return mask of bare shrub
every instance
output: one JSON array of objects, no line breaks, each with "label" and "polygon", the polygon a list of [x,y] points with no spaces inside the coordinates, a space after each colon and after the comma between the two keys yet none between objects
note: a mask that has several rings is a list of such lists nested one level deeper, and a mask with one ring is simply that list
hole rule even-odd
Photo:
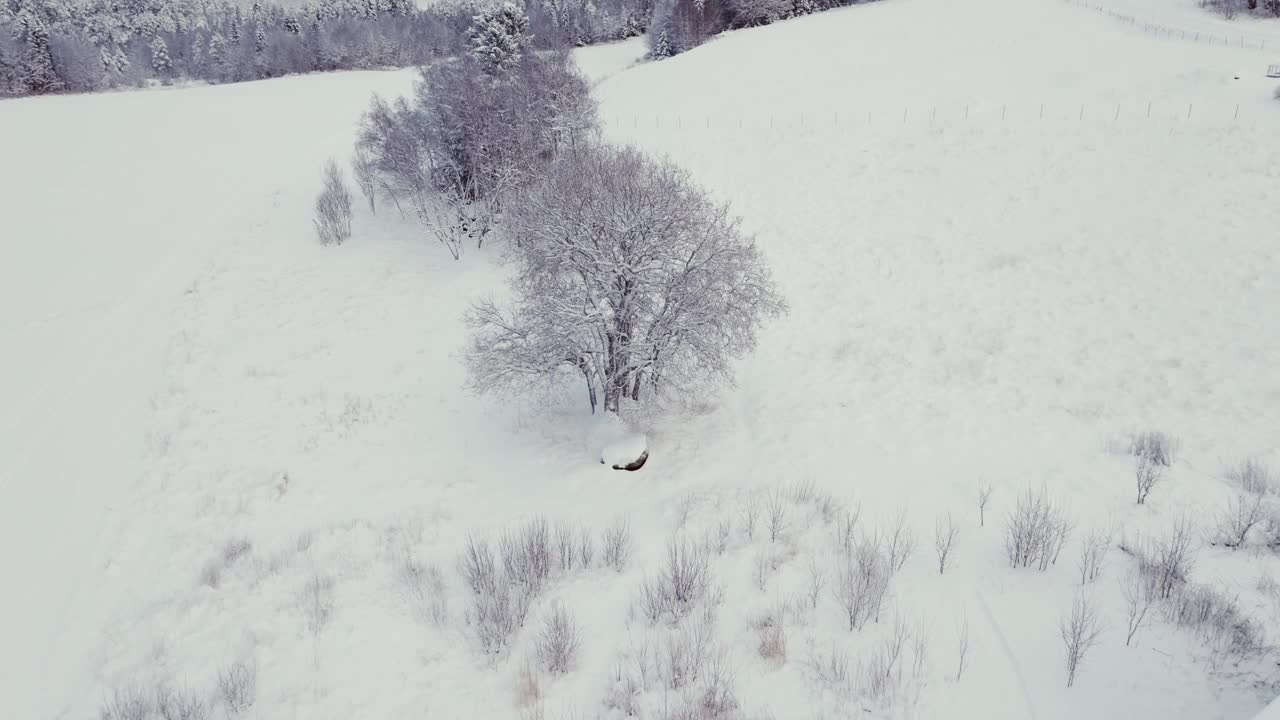
[{"label": "bare shrub", "polygon": [[893,573],[901,570],[906,561],[914,551],[916,546],[916,538],[907,523],[907,513],[905,507],[899,511],[895,525],[888,537],[887,548],[889,565]]},{"label": "bare shrub", "polygon": [[228,540],[223,546],[222,555],[222,560],[224,567],[229,567],[233,565],[242,558],[248,555],[252,549],[252,542],[246,538],[241,537]]},{"label": "bare shrub", "polygon": [[[545,519],[536,517],[517,529],[505,532],[500,537],[496,557],[487,540],[470,537],[458,561],[458,571],[471,591],[471,601],[466,620],[478,639],[482,652],[491,655],[499,655],[507,649],[515,633],[523,626],[531,603],[545,587],[556,560],[556,547]],[[572,555],[572,536],[570,532],[569,551]]]},{"label": "bare shrub", "polygon": [[1152,463],[1164,467],[1170,467],[1175,461],[1180,444],[1177,438],[1168,433],[1153,431],[1147,431],[1135,435],[1130,439],[1129,452],[1134,458],[1144,458]]},{"label": "bare shrub", "polygon": [[1245,545],[1250,531],[1264,519],[1263,504],[1263,497],[1262,493],[1240,492],[1233,495],[1228,502],[1227,508],[1218,516],[1217,540],[1220,544],[1237,549]]},{"label": "bare shrub", "polygon": [[536,649],[540,665],[544,671],[554,674],[565,674],[575,667],[578,653],[581,643],[581,636],[576,623],[571,615],[561,604],[557,603],[547,616],[537,640]]},{"label": "bare shrub", "polygon": [[890,703],[900,696],[903,683],[904,652],[912,638],[912,629],[900,619],[895,619],[889,634],[876,646],[864,660],[859,669],[861,690],[875,702],[886,704]]},{"label": "bare shrub", "polygon": [[850,631],[857,629],[871,619],[878,619],[893,571],[891,561],[878,537],[861,539],[852,553],[842,556],[839,571],[832,589],[835,598],[842,609]]},{"label": "bare shrub", "polygon": [[257,662],[240,660],[235,662],[219,671],[217,678],[218,693],[229,715],[240,716],[256,703],[257,689]]},{"label": "bare shrub", "polygon": [[794,483],[791,488],[791,497],[794,503],[799,504],[804,504],[809,502],[814,499],[816,490],[813,480],[809,479]]},{"label": "bare shrub", "polygon": [[1270,513],[1266,519],[1264,529],[1264,541],[1267,546],[1274,550],[1280,550],[1280,509]]},{"label": "bare shrub", "polygon": [[839,551],[844,554],[852,554],[855,544],[855,532],[860,521],[861,505],[846,509],[837,516],[836,535],[837,546]]},{"label": "bare shrub", "polygon": [[110,698],[100,710],[100,717],[104,720],[149,720],[155,708],[153,700],[141,687],[133,686],[127,686],[115,690]]},{"label": "bare shrub", "polygon": [[1075,598],[1069,615],[1064,615],[1059,622],[1059,629],[1066,655],[1067,687],[1072,687],[1080,665],[1089,649],[1095,645],[1101,632],[1101,625],[1099,617],[1090,599],[1082,593]]},{"label": "bare shrub", "polygon": [[533,708],[539,711],[541,707],[542,694],[541,680],[538,672],[531,662],[525,662],[520,668],[517,674],[515,686],[515,697],[517,705],[524,708]]},{"label": "bare shrub", "polygon": [[991,496],[993,492],[993,488],[990,482],[988,481],[979,484],[977,496],[977,503],[980,513],[980,527],[985,526],[985,509],[989,503]]},{"label": "bare shrub", "polygon": [[853,694],[855,676],[848,655],[833,643],[829,653],[814,651],[809,658],[806,664],[819,684],[839,697],[846,698]]},{"label": "bare shrub", "polygon": [[377,172],[372,158],[366,149],[357,147],[351,161],[353,176],[357,185],[368,202],[370,211],[376,211],[376,196],[378,187]]},{"label": "bare shrub", "polygon": [[1148,579],[1157,599],[1168,600],[1189,578],[1194,561],[1194,533],[1190,519],[1184,516],[1176,522],[1170,534],[1152,541],[1129,543],[1121,548],[1134,556],[1138,563],[1139,572]]},{"label": "bare shrub", "polygon": [[775,492],[770,495],[766,505],[767,528],[771,542],[776,542],[785,530],[787,521],[786,510],[786,500],[781,493]]},{"label": "bare shrub", "polygon": [[203,585],[213,589],[219,588],[221,584],[223,566],[221,560],[211,560],[203,566],[200,576],[200,583]]},{"label": "bare shrub", "polygon": [[434,565],[425,567],[414,559],[407,558],[400,563],[398,570],[400,579],[406,593],[410,606],[414,613],[438,626],[446,625],[448,618],[448,604],[444,576],[438,566]]},{"label": "bare shrub", "polygon": [[305,586],[303,596],[303,607],[306,614],[308,628],[314,634],[318,635],[327,624],[332,615],[334,604],[334,582],[332,577],[314,573]]},{"label": "bare shrub", "polygon": [[493,592],[497,585],[497,578],[495,557],[488,541],[484,538],[468,537],[463,553],[458,562],[459,572],[474,594],[488,594]]},{"label": "bare shrub", "polygon": [[772,610],[759,617],[753,624],[757,637],[757,651],[761,658],[780,664],[785,662],[787,657],[787,636],[782,613],[777,610]]},{"label": "bare shrub", "polygon": [[525,586],[530,596],[536,596],[549,578],[553,565],[553,548],[550,529],[545,518],[535,517],[517,530],[503,533],[499,540],[499,554],[504,572],[512,581]]},{"label": "bare shrub", "polygon": [[324,187],[316,202],[315,208],[316,216],[314,221],[321,244],[326,245],[340,244],[350,238],[351,228],[352,200],[343,178],[342,172],[335,161],[331,159],[327,164],[324,171]]},{"label": "bare shrub", "polygon": [[957,632],[958,658],[957,664],[956,681],[959,682],[962,676],[966,666],[967,656],[970,643],[969,634],[969,622],[966,614],[963,618]]},{"label": "bare shrub", "polygon": [[816,557],[811,557],[808,565],[807,584],[807,596],[811,609],[816,609],[821,592],[826,583],[826,575]]},{"label": "bare shrub", "polygon": [[532,588],[514,581],[504,574],[491,591],[473,595],[471,608],[468,614],[468,619],[484,653],[490,655],[499,655],[507,649],[514,635],[523,625],[533,598]]},{"label": "bare shrub", "polygon": [[1080,581],[1081,585],[1094,581],[1101,573],[1104,566],[1107,552],[1114,537],[1114,531],[1108,526],[1107,528],[1093,528],[1084,538],[1081,545],[1081,553],[1078,565],[1080,573]]},{"label": "bare shrub", "polygon": [[595,549],[594,538],[590,530],[585,526],[580,526],[577,550],[579,562],[583,569],[590,569],[594,563],[595,553]]},{"label": "bare shrub", "polygon": [[945,517],[936,521],[935,526],[934,547],[940,574],[944,574],[947,563],[956,542],[959,531],[949,512]]},{"label": "bare shrub", "polygon": [[1269,467],[1255,459],[1248,459],[1227,471],[1228,478],[1239,485],[1241,489],[1247,493],[1262,495],[1271,494],[1277,492],[1277,486]]},{"label": "bare shrub", "polygon": [[717,554],[722,555],[726,552],[731,534],[732,528],[730,519],[726,518],[722,518],[717,524],[715,540],[715,546]]},{"label": "bare shrub", "polygon": [[685,540],[676,539],[668,544],[667,564],[657,577],[646,579],[642,585],[639,604],[642,613],[652,624],[664,619],[674,622],[685,616],[707,594],[711,582],[708,553],[704,546]]},{"label": "bare shrub", "polygon": [[1035,564],[1041,572],[1055,562],[1074,525],[1063,509],[1049,497],[1046,490],[1034,491],[1029,488],[1019,499],[1014,509],[1009,515],[1006,522],[1005,543],[1006,553],[1012,567],[1030,567]]},{"label": "bare shrub", "polygon": [[708,668],[719,649],[716,645],[713,625],[703,617],[666,633],[660,646],[656,660],[658,675],[667,690],[679,691],[691,686],[698,680],[702,671]]},{"label": "bare shrub", "polygon": [[619,519],[612,525],[604,530],[602,546],[603,546],[603,560],[606,565],[619,572],[626,568],[631,552],[631,536],[629,522],[625,519]]},{"label": "bare shrub", "polygon": [[754,498],[750,498],[743,504],[742,513],[743,526],[746,536],[749,540],[753,539],[758,516],[758,506]]},{"label": "bare shrub", "polygon": [[1147,615],[1156,598],[1156,592],[1149,577],[1144,577],[1139,571],[1128,575],[1122,582],[1122,592],[1125,600],[1126,616],[1126,647],[1130,645],[1137,632],[1145,625]]},{"label": "bare shrub", "polygon": [[1160,481],[1163,471],[1163,467],[1160,463],[1145,455],[1136,455],[1134,461],[1134,470],[1137,504],[1143,505],[1152,489]]},{"label": "bare shrub", "polygon": [[576,559],[576,551],[574,534],[571,526],[564,522],[558,522],[555,527],[555,545],[558,570],[563,573],[572,572]]},{"label": "bare shrub", "polygon": [[772,556],[768,553],[764,551],[758,551],[754,556],[753,578],[758,589],[764,591],[771,576],[775,568]]},{"label": "bare shrub", "polygon": [[1186,585],[1166,607],[1166,615],[1168,620],[1179,626],[1193,630],[1210,650],[1220,655],[1235,657],[1246,657],[1256,652],[1265,645],[1261,626],[1241,610],[1236,597],[1230,597],[1207,585]]},{"label": "bare shrub", "polygon": [[156,713],[161,720],[206,720],[209,715],[209,706],[201,696],[187,688],[179,689],[173,688],[167,684],[162,684],[157,687],[155,701]]}]

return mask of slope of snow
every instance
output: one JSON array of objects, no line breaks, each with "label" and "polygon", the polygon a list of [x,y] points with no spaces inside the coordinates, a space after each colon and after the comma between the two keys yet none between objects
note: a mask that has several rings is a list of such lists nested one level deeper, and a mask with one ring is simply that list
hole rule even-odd
[{"label": "slope of snow", "polygon": [[[8,572],[0,606],[5,717],[87,717],[117,689],[166,681],[212,697],[218,673],[237,660],[257,667],[256,718],[437,717],[594,717],[621,671],[666,636],[637,615],[637,588],[658,571],[672,536],[718,538],[713,568],[723,593],[716,624],[746,710],[779,718],[902,715],[957,718],[1248,718],[1274,696],[1274,666],[1214,663],[1195,637],[1157,618],[1126,648],[1118,582],[1133,561],[1114,547],[1092,593],[1108,625],[1071,690],[1065,688],[1056,622],[1075,590],[1078,539],[1110,521],[1134,537],[1191,512],[1206,537],[1229,494],[1223,468],[1253,455],[1280,467],[1280,326],[1266,318],[1280,303],[1278,104],[1255,72],[1259,52],[1161,40],[1059,0],[889,0],[721,37],[672,61],[628,67],[644,50],[641,40],[579,51],[609,137],[669,155],[740,214],[765,251],[793,310],[764,329],[758,351],[741,363],[738,386],[637,423],[652,453],[643,471],[620,474],[600,464],[601,439],[617,429],[590,419],[579,396],[512,404],[478,400],[464,388],[462,314],[470,298],[502,291],[495,249],[471,249],[455,263],[392,207],[358,208],[353,240],[337,249],[316,247],[309,216],[325,158],[345,158],[370,92],[406,91],[410,73],[342,73],[221,87],[0,103],[0,205],[5,263],[0,266],[0,560]],[[888,530],[902,510],[920,545],[894,581],[892,614],[919,626],[928,655],[913,702],[884,707],[838,693],[815,678],[814,660],[835,648],[864,659],[893,620],[849,634],[828,588],[809,607],[807,569],[833,557],[832,507],[858,502],[864,528]],[[594,535],[621,516],[630,520],[634,555],[622,572],[599,565],[557,574],[503,658],[478,653],[456,559],[468,537],[492,536],[537,514]],[[1007,568],[1001,538],[1004,515],[1025,488],[1044,486],[1070,507],[1078,527],[1060,563],[1044,573]],[[1276,557],[1203,545],[1195,579],[1229,589],[1277,637],[1280,604],[1258,579],[1280,572]],[[557,601],[575,614],[585,643],[575,671],[529,690],[519,680],[544,615]],[[1182,440],[1182,455],[1144,507],[1134,507],[1129,460],[1113,450],[1130,431],[1170,431]],[[930,545],[935,521],[949,512],[962,529],[951,565],[939,576]],[[785,660],[760,658],[756,624],[774,612],[790,633]],[[956,626],[967,621],[972,635],[966,671],[956,682]],[[996,490],[980,528],[974,494],[983,480]],[[668,699],[652,688],[640,698],[650,717]]]}]

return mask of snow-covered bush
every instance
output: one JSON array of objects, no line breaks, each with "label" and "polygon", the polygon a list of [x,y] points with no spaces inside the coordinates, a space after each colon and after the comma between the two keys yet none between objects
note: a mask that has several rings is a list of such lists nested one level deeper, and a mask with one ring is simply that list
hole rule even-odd
[{"label": "snow-covered bush", "polygon": [[314,220],[320,242],[324,245],[340,244],[349,239],[351,232],[352,199],[336,161],[330,160],[324,171],[324,187],[316,202],[316,216]]},{"label": "snow-covered bush", "polygon": [[506,309],[489,300],[473,306],[468,319],[475,333],[467,355],[473,387],[480,392],[523,390],[558,379],[565,369],[583,378],[592,410],[619,411],[623,401],[674,390],[687,397],[704,388],[707,380],[732,378],[732,360],[755,346],[756,330],[764,318],[781,313],[785,307],[752,240],[739,230],[738,221],[693,184],[686,173],[667,161],[653,161],[634,149],[586,145],[568,153],[510,207],[511,232],[516,243],[519,272],[513,284],[514,306]]}]

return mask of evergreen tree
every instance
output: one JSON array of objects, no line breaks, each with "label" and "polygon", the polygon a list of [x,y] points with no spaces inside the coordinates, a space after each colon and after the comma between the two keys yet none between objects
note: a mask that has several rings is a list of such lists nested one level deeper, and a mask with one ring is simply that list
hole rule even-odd
[{"label": "evergreen tree", "polygon": [[158,77],[163,78],[169,77],[172,71],[172,64],[169,54],[167,45],[161,36],[155,35],[150,44],[152,67]]},{"label": "evergreen tree", "polygon": [[296,16],[290,15],[284,18],[283,25],[286,32],[295,35],[301,35],[301,25]]},{"label": "evergreen tree", "polygon": [[266,34],[262,26],[260,24],[255,31],[255,54],[261,55],[265,51],[267,44],[267,39]]},{"label": "evergreen tree", "polygon": [[25,18],[26,36],[23,58],[20,68],[20,80],[29,93],[42,94],[61,91],[64,85],[55,72],[49,45],[49,33],[43,22],[32,16]]},{"label": "evergreen tree", "polygon": [[485,73],[492,75],[501,74],[519,62],[529,39],[527,34],[529,21],[523,10],[509,1],[495,10],[475,16],[468,32],[471,53]]}]

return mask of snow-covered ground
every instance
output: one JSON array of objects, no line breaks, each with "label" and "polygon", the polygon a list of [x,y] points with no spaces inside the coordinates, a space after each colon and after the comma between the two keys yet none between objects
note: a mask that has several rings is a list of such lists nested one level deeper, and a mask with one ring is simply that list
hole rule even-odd
[{"label": "snow-covered ground", "polygon": [[[232,86],[0,102],[0,567],[0,668],[5,718],[86,718],[118,689],[166,681],[211,696],[219,672],[240,661],[257,668],[256,718],[444,717],[594,717],[645,649],[656,655],[667,631],[650,627],[635,605],[641,582],[658,571],[672,537],[713,538],[713,571],[723,591],[714,625],[749,717],[838,718],[873,713],[955,718],[1247,718],[1277,694],[1274,662],[1218,663],[1191,634],[1157,618],[1126,648],[1120,584],[1133,561],[1113,546],[1101,578],[1088,586],[1107,625],[1068,691],[1056,621],[1076,591],[1078,545],[1091,528],[1114,523],[1127,537],[1160,532],[1185,512],[1206,540],[1231,493],[1224,469],[1252,456],[1280,469],[1279,283],[1280,110],[1258,50],[1172,41],[1061,0],[888,0],[729,35],[667,62],[637,65],[639,40],[580,51],[608,138],[669,155],[739,213],[766,253],[792,312],[767,327],[734,388],[641,421],[651,456],[641,472],[619,473],[599,464],[603,437],[576,396],[551,405],[482,402],[464,389],[462,313],[469,300],[502,287],[496,249],[471,250],[457,263],[388,207],[358,211],[353,240],[337,249],[316,246],[309,216],[325,158],[345,158],[370,93],[408,90],[412,73],[338,73]],[[534,606],[510,653],[495,663],[477,651],[456,559],[468,536],[492,535],[538,514],[596,537],[618,518],[628,518],[635,552],[622,572],[600,565],[560,574]],[[890,530],[903,512],[920,545],[895,579],[884,621],[850,634],[829,588],[836,525],[824,498],[843,508],[860,502],[862,529]],[[897,618],[917,629],[928,657],[892,708],[845,695],[816,668],[835,653],[865,659]],[[1068,507],[1078,525],[1059,563],[1043,573],[1006,566],[1002,521],[1023,489],[1043,486]],[[1280,574],[1277,556],[1201,543],[1193,579],[1223,588],[1280,639],[1280,597],[1259,579]],[[575,614],[584,639],[576,671],[530,688],[521,677],[543,617],[558,602]],[[1150,428],[1178,435],[1182,452],[1144,507],[1134,506],[1130,460],[1115,450],[1129,433]],[[931,551],[935,521],[949,513],[961,530],[950,567],[940,576]],[[760,657],[761,619],[772,616],[788,634],[786,657]],[[957,682],[957,627],[969,624],[967,668]],[[829,577],[815,604],[806,602],[811,565]],[[995,489],[981,528],[974,496],[984,481]],[[668,699],[652,687],[638,701],[651,716]]]}]

